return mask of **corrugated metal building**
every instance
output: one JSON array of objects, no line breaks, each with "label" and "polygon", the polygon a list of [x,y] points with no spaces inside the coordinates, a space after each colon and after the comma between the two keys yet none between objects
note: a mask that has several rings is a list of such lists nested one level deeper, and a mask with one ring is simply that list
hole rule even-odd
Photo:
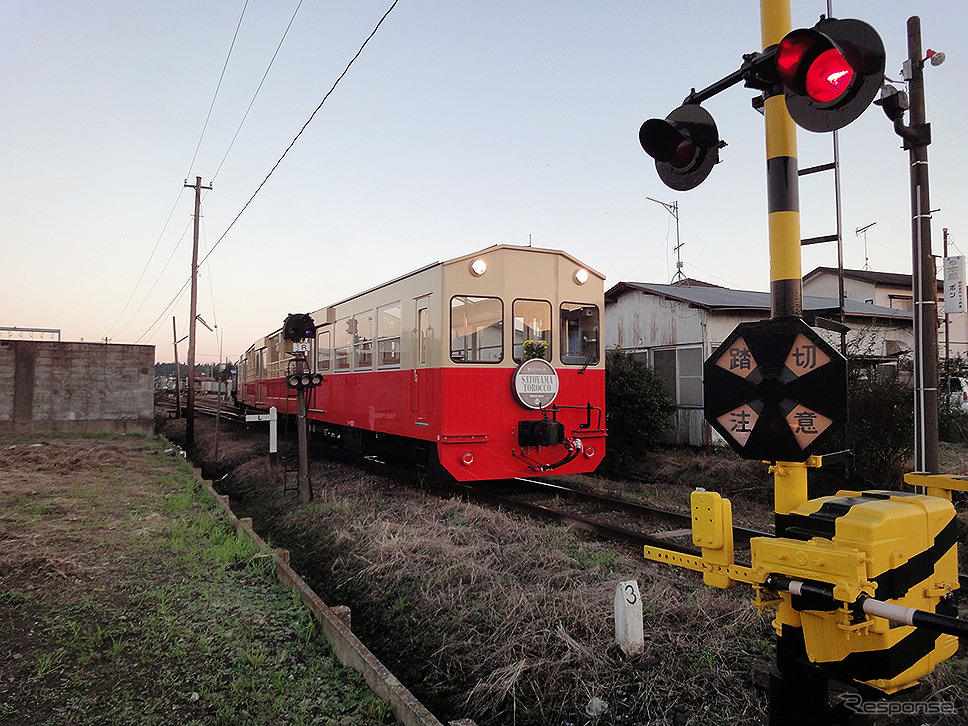
[{"label": "corrugated metal building", "polygon": [[[729,289],[693,280],[686,280],[672,285],[629,282],[620,282],[606,292],[605,337],[606,348],[619,348],[633,352],[655,368],[669,386],[679,407],[675,415],[674,442],[693,446],[722,442],[703,419],[702,367],[705,360],[739,323],[769,319],[770,315],[770,293]],[[845,322],[850,329],[846,336],[848,351],[860,353],[876,362],[894,361],[913,346],[913,321],[911,312],[852,300],[845,300]],[[804,297],[804,316],[809,324],[840,319],[837,298]],[[836,348],[840,347],[840,334],[820,329],[821,334]]]}]

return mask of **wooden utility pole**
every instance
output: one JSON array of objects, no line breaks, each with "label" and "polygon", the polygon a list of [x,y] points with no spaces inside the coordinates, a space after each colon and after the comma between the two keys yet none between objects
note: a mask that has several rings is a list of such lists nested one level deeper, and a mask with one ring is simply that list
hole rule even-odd
[{"label": "wooden utility pole", "polygon": [[194,231],[193,238],[193,248],[191,274],[191,292],[190,309],[187,384],[188,391],[186,417],[186,448],[191,448],[194,444],[195,371],[196,339],[198,248],[200,223],[201,190],[210,190],[212,186],[202,186],[201,177],[196,177],[196,181],[193,185],[186,182],[184,186],[195,189]]},{"label": "wooden utility pole", "polygon": [[178,355],[178,345],[179,339],[177,338],[176,317],[173,315],[173,338],[174,358],[176,385],[175,391],[176,395],[176,417],[181,418],[182,413],[180,395],[180,371]]}]

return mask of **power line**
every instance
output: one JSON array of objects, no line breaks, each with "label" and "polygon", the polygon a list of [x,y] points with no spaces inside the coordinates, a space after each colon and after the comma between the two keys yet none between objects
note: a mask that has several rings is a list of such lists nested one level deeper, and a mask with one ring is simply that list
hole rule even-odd
[{"label": "power line", "polygon": [[188,172],[186,175],[186,179],[190,178],[203,139],[225,74],[244,16],[248,2],[247,0],[244,5],[228,52],[208,111]]},{"label": "power line", "polygon": [[[116,332],[114,330],[126,311],[139,287],[157,250],[159,245],[165,234],[184,191],[181,188],[171,209],[161,232],[158,237],[152,250],[139,277],[121,311],[108,330],[107,337],[111,337],[123,331],[130,322],[130,320]],[[132,320],[150,294],[150,290],[136,311],[132,315]]]},{"label": "power line", "polygon": [[202,260],[200,264],[206,260],[218,246],[252,202],[298,140],[347,73],[397,4],[398,0],[394,0],[390,7],[383,15],[359,49],[343,70],[319,104],[259,185],[239,212]]},{"label": "power line", "polygon": [[[205,262],[224,239],[261,190],[334,91],[389,15],[397,5],[398,0],[394,0],[332,85],[318,105],[268,173],[236,216],[211,248],[197,264],[201,265]],[[182,286],[158,317],[139,338],[137,342],[149,335],[181,297],[190,283],[190,278]]]},{"label": "power line", "polygon": [[243,126],[277,56],[302,4],[303,0],[299,0],[290,20],[278,44],[260,81],[232,139],[211,179],[210,183],[214,183],[217,176],[234,144]]},{"label": "power line", "polygon": [[[191,161],[187,178],[191,175],[191,171],[197,158],[222,82],[238,36],[247,6],[247,0],[244,5],[228,52],[200,135]],[[180,187],[178,195],[159,236],[132,291],[117,318],[109,329],[109,335],[124,315],[143,280],[165,233],[185,189]],[[115,334],[119,333],[124,330],[144,304],[172,259],[170,255],[168,260],[155,282],[149,290],[141,304],[129,320],[121,329],[117,330]],[[175,250],[183,237],[176,243]]]}]

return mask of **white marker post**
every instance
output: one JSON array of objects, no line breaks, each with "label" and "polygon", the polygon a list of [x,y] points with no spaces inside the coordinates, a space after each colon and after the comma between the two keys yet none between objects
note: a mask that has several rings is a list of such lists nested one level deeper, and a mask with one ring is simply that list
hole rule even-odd
[{"label": "white marker post", "polygon": [[277,444],[278,423],[277,422],[277,409],[273,405],[267,414],[252,414],[246,415],[246,422],[258,422],[269,421],[269,444],[270,464],[275,466],[278,445]]},{"label": "white marker post", "polygon": [[637,581],[631,580],[618,583],[615,590],[614,607],[616,641],[627,656],[644,652],[643,609]]}]

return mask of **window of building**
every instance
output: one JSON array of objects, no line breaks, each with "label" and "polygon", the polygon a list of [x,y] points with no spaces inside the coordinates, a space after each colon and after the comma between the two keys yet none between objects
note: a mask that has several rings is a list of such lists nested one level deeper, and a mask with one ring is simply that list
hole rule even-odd
[{"label": "window of building", "polygon": [[587,365],[596,364],[599,359],[599,311],[596,305],[574,303],[562,303],[560,310],[560,335],[561,339],[560,354],[562,365]]},{"label": "window of building", "polygon": [[652,354],[653,367],[657,373],[666,383],[677,404],[682,407],[702,408],[703,404],[702,383],[702,372],[704,359],[702,346],[655,349]]},{"label": "window of building", "polygon": [[913,296],[909,295],[901,295],[891,294],[889,296],[890,306],[892,309],[911,312],[913,309]]},{"label": "window of building", "polygon": [[513,347],[512,356],[517,363],[525,360],[525,341],[532,341],[531,350],[536,351],[544,344],[544,354],[539,356],[531,355],[527,357],[540,357],[550,360],[552,339],[551,334],[551,318],[552,308],[550,302],[538,300],[519,300],[514,301],[512,307],[513,331]]},{"label": "window of building", "polygon": [[377,365],[381,368],[392,368],[401,366],[401,302],[397,301],[377,308]]},{"label": "window of building", "polygon": [[500,363],[503,359],[503,303],[500,298],[464,296],[454,296],[451,301],[451,357],[454,361],[468,363]]}]

